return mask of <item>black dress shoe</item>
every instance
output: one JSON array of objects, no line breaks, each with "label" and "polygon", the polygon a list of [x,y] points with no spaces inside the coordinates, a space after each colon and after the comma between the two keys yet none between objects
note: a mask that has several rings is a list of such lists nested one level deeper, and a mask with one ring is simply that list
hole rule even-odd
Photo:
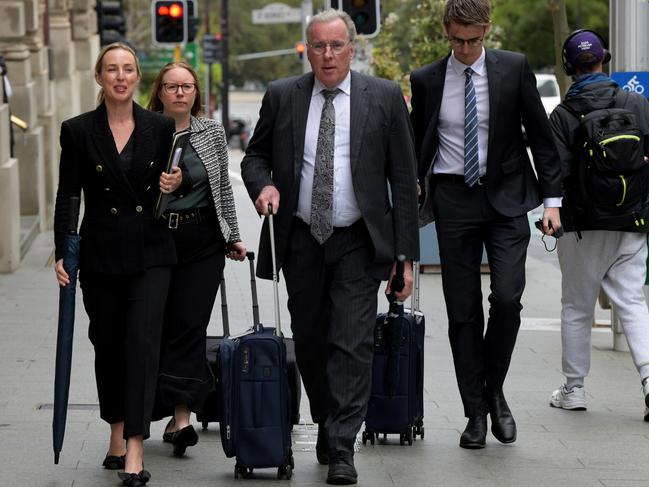
[{"label": "black dress shoe", "polygon": [[171,431],[168,431],[172,426],[174,423],[174,417],[172,417],[169,421],[165,428],[164,432],[162,436],[163,440],[163,442],[168,443],[172,443],[173,436],[175,432],[175,431],[169,432]]},{"label": "black dress shoe", "polygon": [[189,425],[179,430],[174,433],[172,439],[172,443],[174,447],[173,452],[174,456],[180,457],[184,455],[187,447],[196,445],[198,441],[198,435],[192,425]]},{"label": "black dress shoe", "polygon": [[119,470],[124,469],[125,463],[125,455],[119,456],[107,455],[104,460],[102,464],[106,469],[113,470]]},{"label": "black dress shoe", "polygon": [[487,421],[485,416],[477,416],[469,419],[466,427],[460,438],[460,447],[468,449],[480,449],[485,447],[486,443]]},{"label": "black dress shoe", "polygon": [[326,481],[328,484],[339,485],[345,485],[356,484],[358,475],[354,466],[353,458],[353,454],[351,453],[340,451],[331,451],[329,454],[329,467]]},{"label": "black dress shoe", "polygon": [[323,425],[318,425],[318,432],[316,446],[316,455],[318,463],[322,465],[329,465],[329,451],[327,431]]},{"label": "black dress shoe", "polygon": [[506,444],[516,442],[517,432],[516,424],[503,394],[502,389],[489,394],[488,399],[492,424],[491,429],[493,435],[501,442]]},{"label": "black dress shoe", "polygon": [[142,487],[151,479],[151,475],[147,470],[143,470],[138,473],[129,473],[123,472],[117,473],[120,479],[126,487]]}]

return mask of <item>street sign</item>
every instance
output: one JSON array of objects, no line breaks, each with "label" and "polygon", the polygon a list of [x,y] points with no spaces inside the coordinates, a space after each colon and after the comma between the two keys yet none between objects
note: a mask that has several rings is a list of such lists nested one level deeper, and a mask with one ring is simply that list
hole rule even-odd
[{"label": "street sign", "polygon": [[649,71],[643,72],[616,72],[611,75],[611,78],[618,83],[621,88],[627,91],[642,94],[646,97],[649,97]]},{"label": "street sign", "polygon": [[221,43],[222,39],[220,34],[209,34],[203,36],[202,45],[203,50],[202,57],[203,63],[206,64],[221,63]]},{"label": "street sign", "polygon": [[271,3],[261,9],[256,9],[252,10],[252,24],[294,23],[302,23],[302,12],[301,8],[294,8],[282,3]]}]

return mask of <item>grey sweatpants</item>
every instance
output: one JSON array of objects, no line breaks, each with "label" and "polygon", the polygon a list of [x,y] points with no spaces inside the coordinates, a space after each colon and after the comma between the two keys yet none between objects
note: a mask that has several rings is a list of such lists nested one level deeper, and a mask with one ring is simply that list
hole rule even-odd
[{"label": "grey sweatpants", "polygon": [[642,378],[649,377],[649,313],[643,290],[646,275],[647,241],[646,234],[614,231],[584,231],[580,240],[576,239],[576,233],[568,233],[558,241],[558,254],[562,277],[562,304],[561,321],[562,343],[562,370],[571,385],[581,385],[590,370],[591,335],[594,310],[600,287],[605,291],[615,308],[626,337],[634,363]]}]

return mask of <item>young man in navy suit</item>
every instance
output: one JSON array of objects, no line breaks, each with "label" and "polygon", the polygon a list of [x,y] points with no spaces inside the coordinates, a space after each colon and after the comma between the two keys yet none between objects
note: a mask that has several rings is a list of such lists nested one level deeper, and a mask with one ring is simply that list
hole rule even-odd
[{"label": "young man in navy suit", "polygon": [[[489,0],[446,0],[443,28],[453,50],[449,55],[417,70],[411,74],[412,100],[411,118],[415,135],[420,191],[420,218],[424,224],[435,220],[440,252],[443,288],[449,322],[449,334],[458,385],[468,423],[459,441],[462,448],[485,448],[488,412],[491,416],[492,432],[501,443],[513,443],[516,439],[516,425],[503,394],[503,386],[520,324],[521,298],[525,283],[525,262],[530,233],[527,212],[544,202],[543,230],[550,234],[561,227],[558,207],[561,202],[560,167],[549,124],[537,90],[534,76],[524,55],[495,49],[485,49],[482,42],[491,29]],[[489,315],[485,334],[480,272],[483,245],[486,250],[491,272]],[[534,170],[530,162],[523,137],[521,121],[525,127],[534,160]]]}]

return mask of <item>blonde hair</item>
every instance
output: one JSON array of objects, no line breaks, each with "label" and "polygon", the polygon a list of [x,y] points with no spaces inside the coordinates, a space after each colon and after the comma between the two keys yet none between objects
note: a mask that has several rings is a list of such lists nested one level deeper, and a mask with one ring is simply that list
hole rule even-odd
[{"label": "blonde hair", "polygon": [[[107,45],[101,49],[97,57],[94,70],[96,76],[101,75],[103,64],[103,59],[108,52],[115,49],[121,49],[127,51],[133,56],[138,77],[141,78],[141,71],[138,59],[135,50],[125,43],[120,42],[116,42]],[[104,101],[105,97],[103,88],[101,88],[97,96],[97,105],[100,105]]]},{"label": "blonde hair", "polygon": [[163,112],[164,108],[163,104],[159,96],[162,88],[164,75],[169,71],[176,68],[180,68],[184,69],[190,73],[194,80],[195,88],[195,99],[191,109],[191,115],[196,116],[200,116],[202,113],[202,103],[200,87],[197,74],[191,66],[185,62],[181,61],[176,62],[170,62],[164,66],[154,80],[147,109],[158,112]]},{"label": "blonde hair", "polygon": [[447,0],[445,6],[443,20],[444,25],[448,27],[453,22],[462,25],[473,25],[485,27],[491,24],[490,15],[490,4],[489,0]]}]

